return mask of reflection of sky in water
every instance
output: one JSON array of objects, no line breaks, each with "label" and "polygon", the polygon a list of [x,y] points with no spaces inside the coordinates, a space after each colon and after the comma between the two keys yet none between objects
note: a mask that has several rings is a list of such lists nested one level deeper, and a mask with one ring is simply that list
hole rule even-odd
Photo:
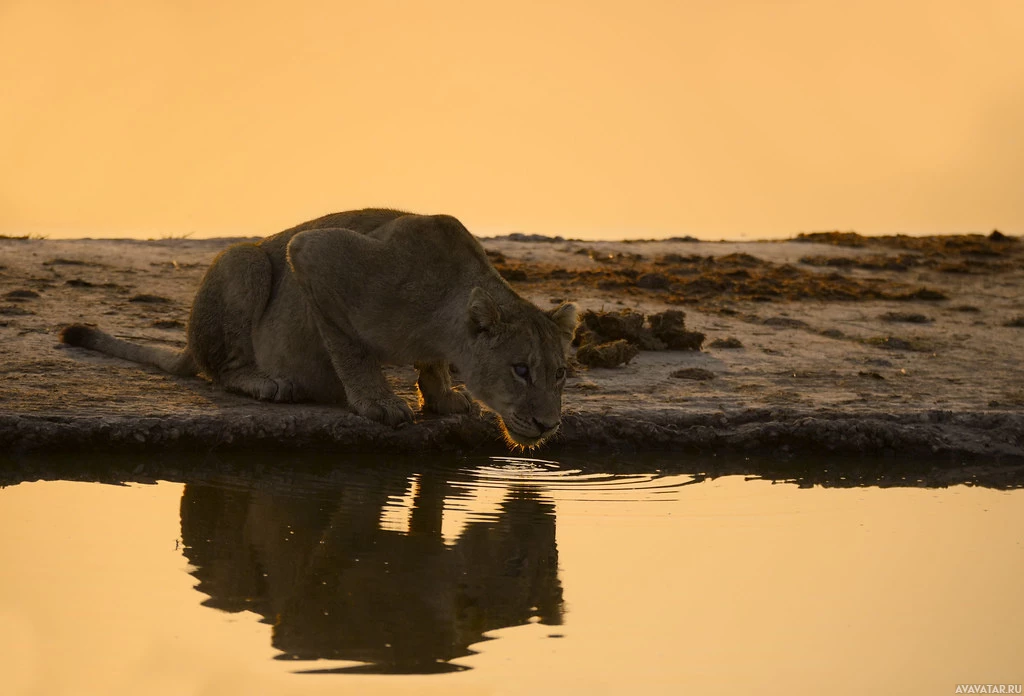
[{"label": "reflection of sky in water", "polygon": [[[452,677],[405,677],[407,686],[448,688],[530,693],[632,690],[647,693],[688,690],[757,692],[769,684],[784,684],[791,693],[861,693],[882,682],[904,692],[938,692],[966,681],[1019,683],[1019,645],[1015,631],[1024,619],[1019,579],[1024,571],[1024,493],[975,487],[807,489],[732,476],[698,482],[691,475],[611,475],[540,460],[474,460],[452,469],[354,469],[325,481],[299,475],[280,480],[117,487],[64,482],[29,483],[0,490],[0,617],[7,693],[144,693],[158,683],[175,693],[227,691],[329,693],[345,687],[363,693],[399,685],[380,675],[294,676],[292,672],[353,666],[348,660],[280,661],[282,635],[304,650],[366,649],[371,630],[406,631],[405,646],[442,645],[436,657],[472,670]],[[351,611],[341,628],[315,609]],[[193,499],[198,507],[184,522],[178,511]],[[235,602],[232,613],[205,608]]]}]

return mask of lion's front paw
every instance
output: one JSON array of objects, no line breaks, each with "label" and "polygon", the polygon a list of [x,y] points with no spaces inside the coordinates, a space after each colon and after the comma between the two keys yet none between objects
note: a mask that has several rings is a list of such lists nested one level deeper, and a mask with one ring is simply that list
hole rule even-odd
[{"label": "lion's front paw", "polygon": [[438,396],[424,401],[423,407],[425,411],[443,415],[467,413],[471,411],[473,400],[463,388],[455,388],[443,392]]},{"label": "lion's front paw", "polygon": [[244,393],[262,401],[285,402],[294,401],[294,389],[290,380],[278,378],[271,378],[258,375],[254,376],[247,376],[233,382],[226,382],[225,386],[230,389]]},{"label": "lion's front paw", "polygon": [[395,396],[378,399],[369,399],[357,401],[353,405],[354,410],[361,416],[390,426],[396,426],[413,421],[413,412],[403,399]]},{"label": "lion's front paw", "polygon": [[291,380],[282,378],[276,378],[272,380],[276,385],[277,389],[272,398],[276,402],[281,402],[288,403],[296,400],[296,391],[294,385]]}]

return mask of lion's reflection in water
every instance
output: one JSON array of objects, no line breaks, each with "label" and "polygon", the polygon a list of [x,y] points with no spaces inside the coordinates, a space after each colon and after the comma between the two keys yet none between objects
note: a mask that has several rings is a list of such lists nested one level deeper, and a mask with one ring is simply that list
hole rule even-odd
[{"label": "lion's reflection in water", "polygon": [[407,475],[358,469],[344,480],[308,493],[197,484],[186,485],[181,506],[182,536],[200,591],[210,596],[203,604],[229,612],[252,610],[273,626],[273,644],[282,659],[358,661],[365,664],[329,670],[392,673],[423,673],[464,669],[448,661],[472,653],[468,646],[484,639],[484,632],[537,620],[550,625],[562,623],[562,592],[557,573],[554,504],[535,489],[511,486],[495,512],[475,516],[451,544],[440,533],[445,504],[467,483],[464,472],[428,472],[418,476],[406,531],[382,527],[383,510],[410,489]]}]

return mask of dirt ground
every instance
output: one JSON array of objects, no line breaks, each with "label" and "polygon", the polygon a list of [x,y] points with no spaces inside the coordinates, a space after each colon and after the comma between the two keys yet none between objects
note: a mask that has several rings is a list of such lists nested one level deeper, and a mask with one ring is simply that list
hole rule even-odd
[{"label": "dirt ground", "polygon": [[[563,427],[558,437],[532,456],[567,450],[702,453],[749,453],[756,456],[837,455],[934,458],[958,467],[961,462],[1024,463],[1024,241],[995,232],[989,235],[867,238],[848,233],[815,234],[778,242],[703,242],[687,238],[642,242],[590,242],[517,235],[482,240],[498,270],[523,295],[545,308],[569,298],[594,313],[637,331],[581,337],[580,364],[566,386]],[[182,347],[191,298],[214,254],[236,240],[49,240],[0,238],[0,453],[183,450],[244,447],[329,448],[391,452],[502,450],[498,431],[486,416],[419,417],[415,423],[392,431],[333,406],[267,404],[224,393],[199,379],[183,379],[58,343],[58,331],[71,322],[91,322],[124,338]],[[413,370],[399,366],[389,373],[398,391],[414,403]],[[584,347],[606,345],[619,341],[608,361],[589,362]],[[656,327],[668,310],[683,341],[675,343]]]}]

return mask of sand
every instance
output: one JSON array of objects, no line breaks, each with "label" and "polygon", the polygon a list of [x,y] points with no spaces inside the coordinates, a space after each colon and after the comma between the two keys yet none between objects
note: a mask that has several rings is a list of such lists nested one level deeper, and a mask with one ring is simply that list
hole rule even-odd
[{"label": "sand", "polygon": [[[826,234],[779,242],[701,242],[688,239],[642,242],[587,242],[516,235],[482,240],[499,270],[522,295],[547,308],[567,298],[596,313],[630,310],[646,316],[670,310],[683,311],[686,330],[705,334],[701,350],[626,350],[633,357],[615,368],[579,367],[567,382],[561,433],[531,456],[548,457],[567,451],[747,455],[763,457],[810,457],[926,458],[947,466],[1024,464],[1024,241],[995,233],[955,237],[911,238]],[[268,448],[399,453],[504,451],[496,427],[486,414],[454,417],[417,416],[416,423],[393,430],[362,419],[339,407],[262,403],[223,392],[203,380],[175,378],[152,369],[59,344],[58,331],[68,323],[89,321],[123,338],[181,347],[192,295],[215,253],[237,240],[54,240],[0,238],[0,452],[16,457],[81,452],[227,451]],[[415,404],[412,368],[388,368],[398,392]]]}]

